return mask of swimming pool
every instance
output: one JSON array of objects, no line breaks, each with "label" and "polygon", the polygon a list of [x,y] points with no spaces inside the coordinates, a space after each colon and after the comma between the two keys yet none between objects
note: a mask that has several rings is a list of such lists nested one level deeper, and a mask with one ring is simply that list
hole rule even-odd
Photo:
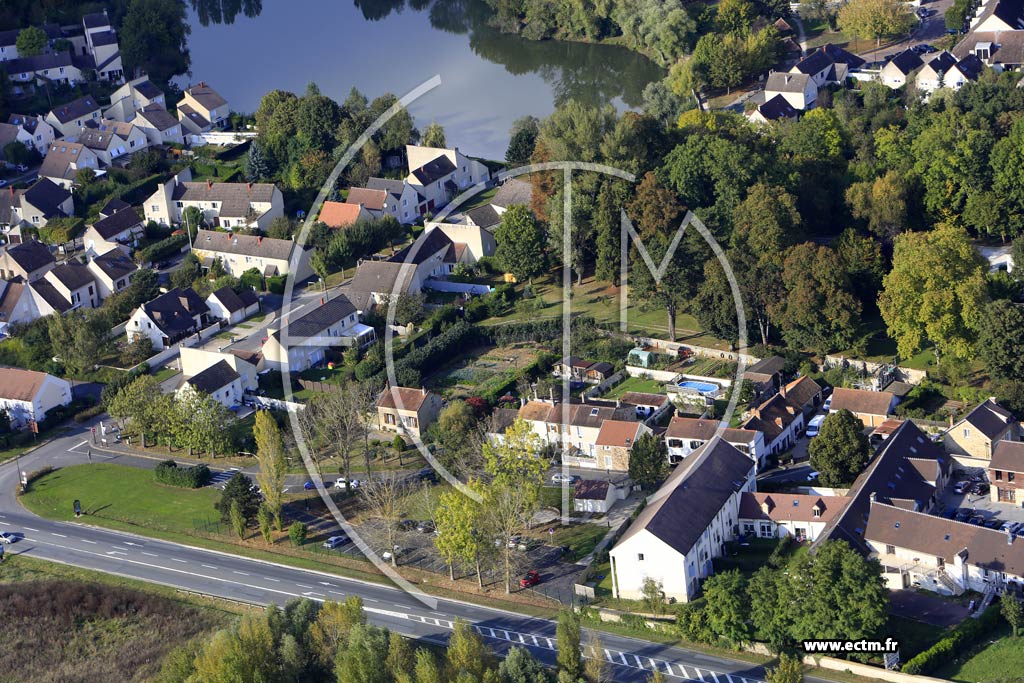
[{"label": "swimming pool", "polygon": [[690,380],[686,380],[679,383],[678,386],[682,389],[686,389],[694,391],[701,394],[711,394],[717,392],[721,388],[717,385],[712,383]]}]

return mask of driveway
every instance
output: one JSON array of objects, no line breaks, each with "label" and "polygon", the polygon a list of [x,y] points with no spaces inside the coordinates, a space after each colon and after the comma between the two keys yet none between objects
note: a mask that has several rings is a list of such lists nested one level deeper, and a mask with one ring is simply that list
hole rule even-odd
[{"label": "driveway", "polygon": [[970,612],[966,605],[951,600],[938,597],[922,591],[904,590],[893,590],[889,594],[890,612],[893,614],[936,626],[945,627],[956,625],[969,616]]},{"label": "driveway", "polygon": [[869,49],[858,54],[869,62],[882,60],[887,56],[901,52],[915,45],[922,44],[931,44],[946,35],[945,12],[953,5],[953,0],[938,0],[934,2],[922,3],[921,7],[935,13],[917,24],[908,37],[895,43],[884,45],[878,49]]}]

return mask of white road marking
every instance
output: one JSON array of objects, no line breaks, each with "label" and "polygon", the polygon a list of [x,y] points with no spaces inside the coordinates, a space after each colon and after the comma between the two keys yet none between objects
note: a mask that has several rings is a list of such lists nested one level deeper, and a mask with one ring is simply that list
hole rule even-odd
[{"label": "white road marking", "polygon": [[344,596],[345,594],[341,592],[335,591],[327,591],[330,593],[341,596]]},{"label": "white road marking", "polygon": [[321,585],[331,587],[333,584],[323,581],[317,582]]},{"label": "white road marking", "polygon": [[110,555],[116,555],[127,556],[127,553],[119,551],[110,551],[105,554]]},{"label": "white road marking", "polygon": [[10,524],[6,522],[0,522],[0,525],[6,526],[10,526]]},{"label": "white road marking", "polygon": [[125,545],[136,547],[141,547],[140,544],[128,541],[123,541],[121,542]]},{"label": "white road marking", "polygon": [[68,450],[69,452],[73,451],[83,445],[87,444],[89,440],[84,440],[74,446],[70,447]]},{"label": "white road marking", "polygon": [[218,567],[212,565],[202,564],[201,566],[205,568],[216,569],[218,569]]},{"label": "white road marking", "polygon": [[24,529],[34,532],[38,532],[39,530],[37,529],[25,526]]},{"label": "white road marking", "polygon": [[249,576],[250,574],[243,572],[235,570],[234,573],[237,574],[245,576]]},{"label": "white road marking", "polygon": [[700,670],[701,669],[695,668],[698,677],[702,683],[704,683],[705,680]]},{"label": "white road marking", "polygon": [[81,539],[81,540],[83,543],[94,544],[94,545],[98,543],[95,541],[90,540],[86,539]]},{"label": "white road marking", "polygon": [[275,578],[268,577],[264,577],[266,580],[274,582],[280,582],[280,580]]},{"label": "white road marking", "polygon": [[683,679],[684,678],[691,678],[687,671],[683,665],[678,665],[677,663],[677,665],[682,672]]},{"label": "white road marking", "polygon": [[309,589],[313,588],[314,587],[309,585],[298,583],[296,583],[296,586]]},{"label": "white road marking", "polygon": [[712,671],[709,671],[709,672],[714,679],[715,683],[720,683],[716,673]]},{"label": "white road marking", "polygon": [[363,598],[363,601],[366,602],[372,602],[376,603],[380,601],[370,598]]},{"label": "white road marking", "polygon": [[144,555],[152,557],[158,557],[158,555],[156,554],[143,551],[141,551],[141,554]]},{"label": "white road marking", "polygon": [[633,656],[633,657],[636,662],[636,667],[641,669],[645,668],[644,667],[640,660],[638,656],[634,655]]},{"label": "white road marking", "polygon": [[312,596],[316,596],[325,597],[322,593],[319,593],[311,591],[306,591],[308,592],[303,593],[303,596],[308,597]]},{"label": "white road marking", "polygon": [[612,654],[608,649],[604,649],[604,653],[608,661],[614,661],[612,655]]},{"label": "white road marking", "polygon": [[169,558],[173,561],[175,561],[181,563],[187,563],[187,560],[185,560],[177,558]]},{"label": "white road marking", "polygon": [[628,663],[625,657],[625,654],[620,652],[619,655],[621,661],[623,665],[628,666]]},{"label": "white road marking", "polygon": [[652,669],[653,670],[657,670],[657,666],[656,662],[652,659],[648,657],[648,660]]}]

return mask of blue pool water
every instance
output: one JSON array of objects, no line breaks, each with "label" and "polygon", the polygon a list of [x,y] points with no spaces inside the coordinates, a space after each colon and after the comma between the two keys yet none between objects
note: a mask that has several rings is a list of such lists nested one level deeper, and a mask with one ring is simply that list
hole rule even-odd
[{"label": "blue pool water", "polygon": [[678,383],[679,388],[694,390],[702,394],[708,394],[716,392],[720,387],[716,384],[705,382],[688,380]]}]

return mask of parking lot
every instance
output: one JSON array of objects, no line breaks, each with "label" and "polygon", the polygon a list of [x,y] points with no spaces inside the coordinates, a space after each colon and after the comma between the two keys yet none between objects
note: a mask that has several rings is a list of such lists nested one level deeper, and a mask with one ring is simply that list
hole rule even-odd
[{"label": "parking lot", "polygon": [[[1009,522],[1024,523],[1024,507],[1004,503],[992,502],[989,493],[975,493],[968,491],[961,494],[954,491],[955,484],[970,477],[981,478],[987,483],[984,472],[979,468],[966,468],[963,474],[954,474],[940,500],[940,513],[949,516],[957,510],[970,509],[974,511],[978,519],[991,524]],[[1019,534],[1024,535],[1023,529]]]}]

